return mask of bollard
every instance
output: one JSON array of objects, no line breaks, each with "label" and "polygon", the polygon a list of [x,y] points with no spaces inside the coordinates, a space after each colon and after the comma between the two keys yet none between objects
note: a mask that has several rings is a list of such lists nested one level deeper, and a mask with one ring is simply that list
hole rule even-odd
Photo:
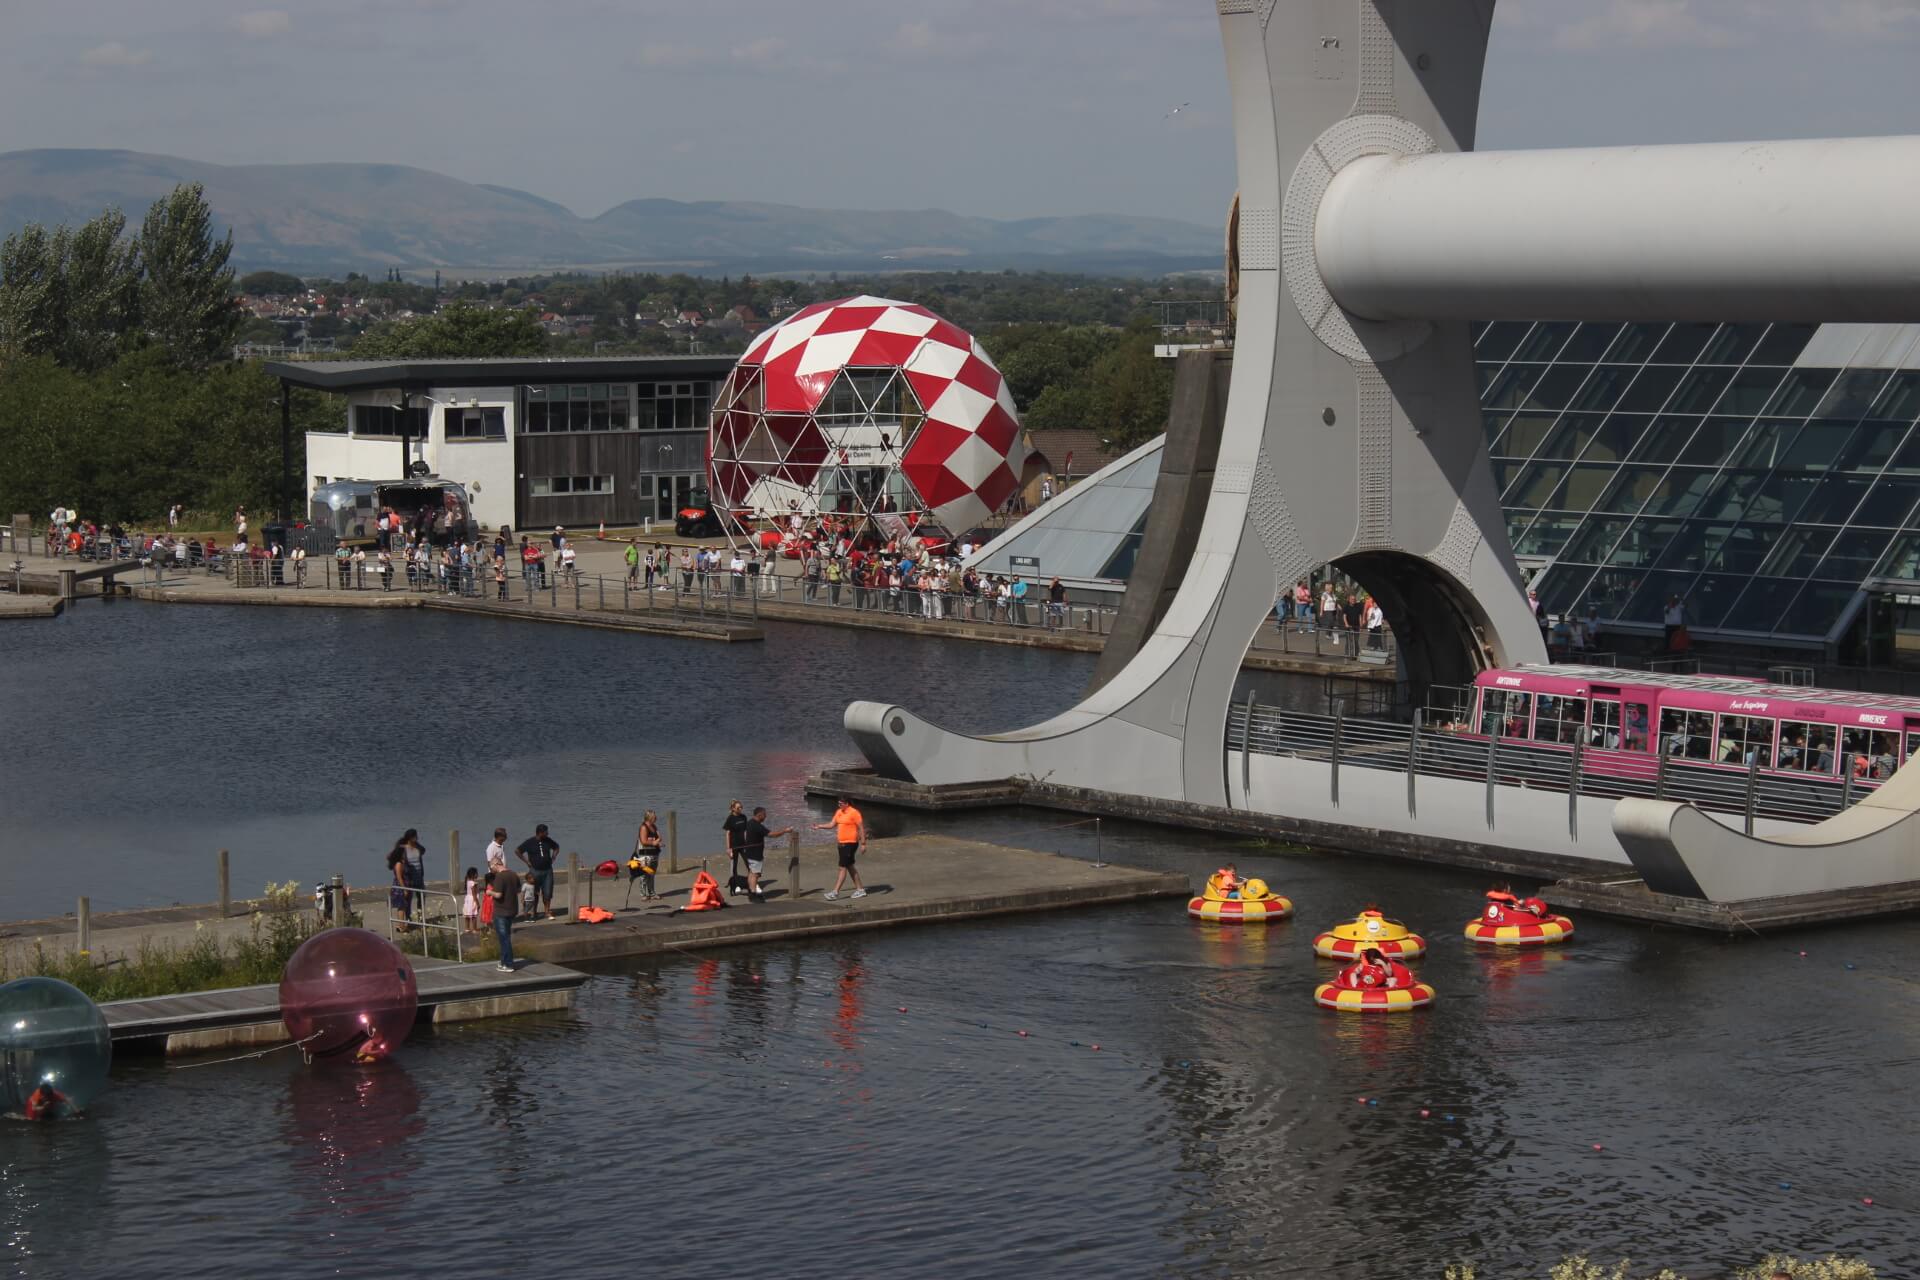
[{"label": "bollard", "polygon": [[231,915],[229,850],[221,848],[218,852],[218,891],[219,915],[223,920]]},{"label": "bollard", "polygon": [[1421,730],[1424,722],[1424,708],[1415,708],[1410,728],[1407,770],[1407,811],[1409,817],[1417,817],[1416,783]]},{"label": "bollard", "polygon": [[1756,808],[1756,795],[1760,754],[1758,749],[1750,748],[1750,755],[1744,801],[1744,835],[1753,836]]},{"label": "bollard", "polygon": [[789,831],[788,890],[791,897],[797,899],[801,892],[799,875],[800,861],[800,837],[798,831]]},{"label": "bollard", "polygon": [[676,874],[681,870],[678,855],[677,810],[670,810],[667,817],[668,872]]},{"label": "bollard", "polygon": [[1093,865],[1096,869],[1105,867],[1101,819],[1095,816],[1093,823],[1095,828],[1096,850],[1096,857]]},{"label": "bollard", "polygon": [[581,875],[581,862],[577,852],[571,852],[569,856],[569,924],[579,921],[579,886]]},{"label": "bollard", "polygon": [[604,583],[604,575],[597,576],[598,602],[598,608],[604,612],[606,605]]},{"label": "bollard", "polygon": [[91,943],[90,898],[81,895],[77,902],[76,916],[77,928],[77,950],[81,955],[90,953]]},{"label": "bollard", "polygon": [[1335,703],[1334,716],[1330,744],[1330,800],[1333,806],[1338,808],[1340,803],[1339,788],[1340,752],[1343,734],[1345,699],[1337,699]]},{"label": "bollard", "polygon": [[343,877],[339,872],[330,876],[327,895],[329,922],[332,927],[341,927],[347,923],[348,918],[345,900],[346,895]]}]

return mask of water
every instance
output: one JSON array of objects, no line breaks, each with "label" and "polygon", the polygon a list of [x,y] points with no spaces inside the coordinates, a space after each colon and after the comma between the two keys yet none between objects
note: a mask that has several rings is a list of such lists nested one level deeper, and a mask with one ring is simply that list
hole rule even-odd
[{"label": "water", "polygon": [[[1920,988],[1895,959],[1912,953],[1920,927],[1905,921],[1736,942],[1584,919],[1570,947],[1533,955],[1469,951],[1457,934],[1482,885],[1442,869],[1319,856],[1106,823],[1103,851],[1123,861],[1203,873],[1229,857],[1294,897],[1301,919],[1261,931],[1193,924],[1173,902],[969,923],[647,962],[594,977],[571,1012],[424,1032],[377,1071],[306,1069],[289,1055],[188,1069],[128,1061],[91,1119],[55,1127],[0,1126],[0,1255],[10,1276],[328,1274],[708,1274],[741,1266],[783,1276],[1438,1276],[1446,1260],[1472,1257],[1485,1275],[1534,1275],[1571,1250],[1717,1273],[1775,1248],[1862,1253],[1892,1276],[1920,1271],[1920,1168],[1907,1096],[1920,1055]],[[4,709],[67,710],[62,731],[98,739],[101,683],[151,687],[174,653],[243,655],[289,694],[271,715],[245,683],[207,679],[127,713],[138,730],[253,760],[330,721],[327,681],[291,670],[313,629],[388,685],[396,715],[438,715],[467,700],[507,724],[479,770],[465,752],[286,773],[285,843],[370,857],[346,832],[412,811],[378,792],[399,775],[454,812],[485,798],[522,826],[529,795],[499,780],[560,758],[582,775],[564,801],[536,793],[574,831],[628,798],[635,775],[689,813],[744,777],[783,807],[806,769],[847,755],[830,723],[847,695],[893,696],[976,728],[1010,724],[1070,700],[1086,671],[1079,657],[808,629],[762,651],[461,620],[180,610],[123,610],[48,647],[127,672],[53,690],[57,661],[8,649]],[[1311,931],[1373,897],[1427,928],[1435,953],[1418,967],[1441,999],[1417,1016],[1343,1019],[1312,1006]],[[1083,853],[1091,837],[1048,813],[917,820]],[[63,835],[62,848],[111,848],[101,824],[134,823],[140,802],[109,818],[36,795],[26,829]],[[201,838],[247,810],[254,792],[225,779],[197,804],[154,797]],[[525,683],[486,694],[487,679],[453,680],[434,643],[485,656]],[[648,686],[677,688],[643,731],[627,727]],[[7,842],[8,881],[45,861]],[[756,732],[736,735],[717,704],[750,710]]]}]

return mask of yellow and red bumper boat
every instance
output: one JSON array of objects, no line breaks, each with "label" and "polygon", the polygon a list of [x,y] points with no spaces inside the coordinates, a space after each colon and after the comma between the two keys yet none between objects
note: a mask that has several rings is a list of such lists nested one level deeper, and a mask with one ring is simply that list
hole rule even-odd
[{"label": "yellow and red bumper boat", "polygon": [[1189,900],[1187,911],[1193,918],[1222,923],[1265,923],[1285,919],[1292,914],[1292,904],[1287,898],[1271,892],[1263,880],[1256,878],[1241,881],[1217,871],[1210,876],[1202,894]]},{"label": "yellow and red bumper boat", "polygon": [[1551,912],[1544,901],[1537,897],[1522,899],[1502,890],[1488,891],[1486,905],[1481,914],[1466,924],[1464,931],[1466,938],[1476,943],[1504,946],[1538,946],[1558,943],[1572,936],[1575,927],[1569,918]]},{"label": "yellow and red bumper boat", "polygon": [[1314,994],[1315,1002],[1324,1008],[1350,1013],[1397,1013],[1410,1011],[1431,1004],[1435,997],[1434,988],[1422,982],[1403,964],[1385,958],[1378,960],[1362,959],[1344,968],[1332,981],[1318,985]]},{"label": "yellow and red bumper boat", "polygon": [[1427,951],[1426,940],[1400,922],[1388,919],[1378,909],[1366,908],[1351,921],[1343,923],[1317,935],[1313,941],[1314,950],[1321,957],[1349,961],[1357,959],[1368,947],[1376,948],[1386,958],[1407,960],[1421,957]]}]

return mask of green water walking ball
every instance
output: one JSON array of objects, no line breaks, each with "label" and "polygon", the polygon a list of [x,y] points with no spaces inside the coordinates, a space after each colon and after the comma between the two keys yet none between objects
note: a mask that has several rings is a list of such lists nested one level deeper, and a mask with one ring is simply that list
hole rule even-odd
[{"label": "green water walking ball", "polygon": [[71,984],[51,977],[25,977],[0,986],[0,1112],[13,1119],[48,1120],[67,1118],[85,1110],[107,1085],[112,1053],[111,1036],[104,1014],[93,1000]]}]

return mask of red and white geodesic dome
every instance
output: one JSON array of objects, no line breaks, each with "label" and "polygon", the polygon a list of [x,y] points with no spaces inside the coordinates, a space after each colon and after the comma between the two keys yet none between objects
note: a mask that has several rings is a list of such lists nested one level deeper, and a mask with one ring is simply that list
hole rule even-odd
[{"label": "red and white geodesic dome", "polygon": [[973,337],[922,306],[861,295],[806,307],[757,337],[719,390],[710,427],[709,460],[717,505],[769,517],[832,515],[871,518],[883,533],[914,527],[925,517],[954,535],[972,528],[1002,506],[1016,488],[1024,456],[1013,399],[1000,372]]}]

